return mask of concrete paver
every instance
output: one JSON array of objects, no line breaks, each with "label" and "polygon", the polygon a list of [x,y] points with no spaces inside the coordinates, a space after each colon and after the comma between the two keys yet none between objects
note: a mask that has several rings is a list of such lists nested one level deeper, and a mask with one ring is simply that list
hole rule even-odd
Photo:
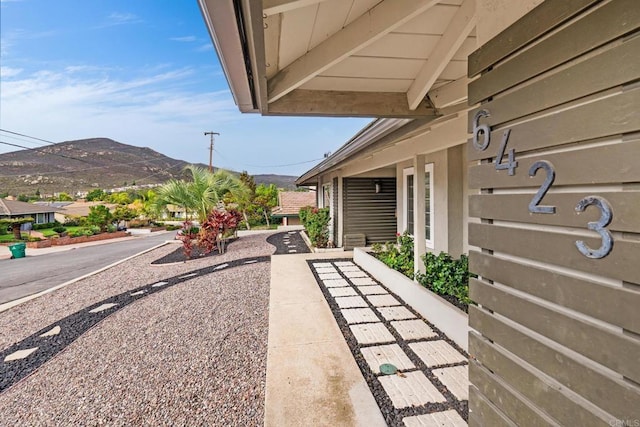
[{"label": "concrete paver", "polygon": [[342,297],[334,298],[339,308],[352,308],[367,307],[366,301],[360,296],[354,296],[350,297]]},{"label": "concrete paver", "polygon": [[376,322],[380,320],[374,312],[374,311],[369,308],[353,308],[351,309],[342,309],[341,312],[348,324],[364,323],[371,322]]},{"label": "concrete paver", "polygon": [[378,284],[375,281],[368,277],[361,277],[359,278],[350,278],[350,282],[357,286],[367,286],[374,285]]},{"label": "concrete paver", "polygon": [[351,287],[335,287],[329,289],[329,293],[334,297],[354,296],[358,296],[355,290]]},{"label": "concrete paver", "polygon": [[430,414],[408,417],[404,418],[403,421],[406,427],[440,427],[444,426],[451,427],[466,427],[467,424],[457,412],[453,410],[447,410],[449,411],[438,412]]},{"label": "concrete paver", "polygon": [[424,339],[434,337],[438,335],[421,319],[416,319],[410,320],[395,321],[391,322],[391,326],[398,332],[403,339],[407,340]]},{"label": "concrete paver", "polygon": [[454,396],[461,400],[469,400],[469,388],[468,365],[436,369],[432,371]]},{"label": "concrete paver", "polygon": [[378,344],[392,342],[396,340],[383,323],[377,322],[379,323],[370,323],[350,325],[350,328],[358,343],[363,345],[370,344]]},{"label": "concrete paver", "polygon": [[466,362],[467,360],[463,355],[458,352],[449,344],[445,341],[441,340],[435,341],[423,341],[411,343],[408,345],[424,363],[429,367],[431,367],[456,363]]},{"label": "concrete paver", "polygon": [[402,306],[395,306],[393,307],[381,307],[377,309],[383,317],[387,320],[394,320],[413,319],[417,317],[406,308]]},{"label": "concrete paver", "polygon": [[368,295],[367,298],[373,305],[377,307],[400,306],[400,302],[396,298],[389,294],[383,295]]},{"label": "concrete paver", "polygon": [[382,345],[363,348],[360,350],[364,358],[371,369],[376,374],[381,372],[380,365],[387,364],[392,364],[399,370],[415,369],[415,365],[410,360],[400,347],[398,344],[390,344],[388,345]]},{"label": "concrete paver", "polygon": [[337,279],[326,279],[322,280],[324,285],[328,288],[333,287],[344,287],[349,286],[349,284],[345,279],[339,278]]},{"label": "concrete paver", "polygon": [[385,289],[378,285],[374,285],[370,286],[364,286],[358,287],[359,291],[364,295],[366,295],[387,294],[388,293]]},{"label": "concrete paver", "polygon": [[414,371],[405,373],[401,375],[389,375],[380,377],[379,380],[392,402],[395,408],[403,408],[422,405],[429,403],[445,402],[446,399],[427,378],[423,372],[419,371]]}]

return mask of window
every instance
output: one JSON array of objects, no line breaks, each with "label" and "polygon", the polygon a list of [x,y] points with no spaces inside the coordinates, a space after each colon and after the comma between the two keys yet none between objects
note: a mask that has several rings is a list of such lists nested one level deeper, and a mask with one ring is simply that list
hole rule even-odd
[{"label": "window", "polygon": [[425,164],[425,230],[426,246],[429,248],[433,248],[433,224],[434,220],[433,207],[433,184],[432,180],[433,170],[433,163]]},{"label": "window", "polygon": [[[425,227],[424,234],[427,248],[433,248],[433,236],[434,232],[433,227],[434,218],[433,201],[433,163],[425,164],[425,172],[424,176],[425,188]],[[403,196],[404,218],[404,230],[409,232],[409,234],[413,234],[414,230],[414,221],[415,217],[414,206],[414,168],[408,168],[403,170],[403,176],[404,192]]]}]

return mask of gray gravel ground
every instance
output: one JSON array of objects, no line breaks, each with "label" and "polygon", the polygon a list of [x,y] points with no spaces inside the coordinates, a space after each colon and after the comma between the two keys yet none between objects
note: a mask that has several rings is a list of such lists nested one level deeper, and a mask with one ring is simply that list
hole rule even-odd
[{"label": "gray gravel ground", "polygon": [[[0,425],[151,425],[194,426],[203,425],[246,426],[263,424],[267,349],[268,310],[270,264],[264,262],[217,271],[204,277],[198,277],[144,298],[116,312],[85,334],[30,376],[0,395]],[[111,269],[0,314],[0,348],[5,348],[59,319],[112,295],[174,275],[230,260],[271,254],[274,248],[265,241],[268,234],[242,237],[223,255],[174,265],[150,266],[150,262],[174,250],[175,246],[169,245],[140,256]]]}]

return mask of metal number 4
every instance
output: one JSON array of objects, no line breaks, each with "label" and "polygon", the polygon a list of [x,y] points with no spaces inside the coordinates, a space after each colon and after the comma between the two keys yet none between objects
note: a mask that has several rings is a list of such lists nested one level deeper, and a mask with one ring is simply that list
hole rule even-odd
[{"label": "metal number 4", "polygon": [[518,166],[518,163],[515,159],[515,149],[511,148],[508,153],[508,158],[506,163],[503,163],[503,157],[505,153],[508,140],[510,135],[511,129],[504,130],[503,136],[499,150],[496,158],[495,167],[496,170],[508,170],[508,175],[512,176],[515,174],[515,170]]},{"label": "metal number 4", "polygon": [[576,212],[580,213],[585,211],[586,207],[593,205],[597,207],[601,212],[601,216],[599,220],[594,222],[587,222],[588,229],[595,231],[600,234],[602,241],[601,247],[595,250],[589,248],[581,239],[575,242],[576,246],[580,252],[588,258],[597,259],[605,257],[612,251],[613,245],[613,239],[611,233],[605,227],[610,224],[613,216],[611,207],[606,199],[598,196],[588,196],[579,201],[575,208]]}]

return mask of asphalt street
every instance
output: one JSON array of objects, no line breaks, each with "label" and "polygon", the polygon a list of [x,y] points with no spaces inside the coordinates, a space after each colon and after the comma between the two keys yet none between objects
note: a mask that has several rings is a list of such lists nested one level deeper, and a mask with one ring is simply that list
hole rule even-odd
[{"label": "asphalt street", "polygon": [[147,236],[141,236],[129,240],[76,248],[64,251],[22,258],[0,260],[0,304],[18,299],[56,286],[100,269],[120,260],[136,254],[173,238],[174,233],[154,233]]}]

